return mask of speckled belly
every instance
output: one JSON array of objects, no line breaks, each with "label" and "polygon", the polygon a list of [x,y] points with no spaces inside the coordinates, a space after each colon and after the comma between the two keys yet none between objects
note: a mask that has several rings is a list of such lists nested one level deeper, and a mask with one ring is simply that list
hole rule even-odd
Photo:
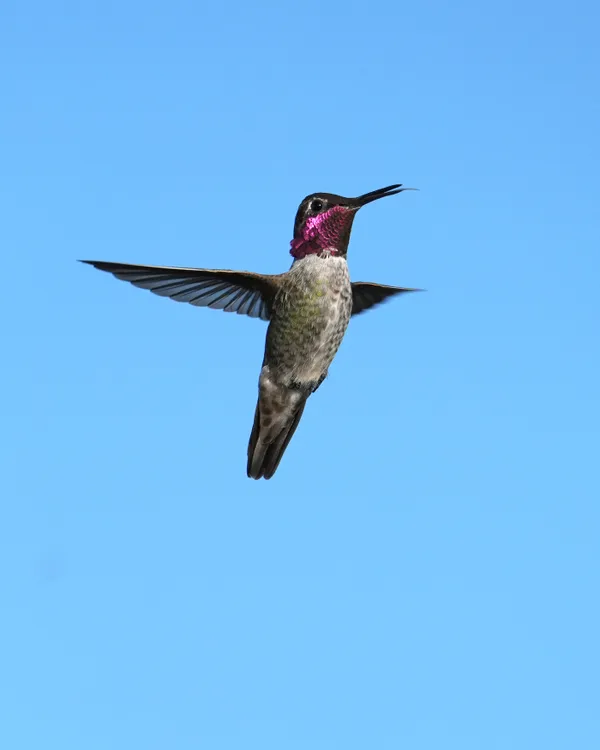
[{"label": "speckled belly", "polygon": [[351,288],[345,261],[339,258],[323,259],[307,258],[292,269],[287,276],[285,284],[275,302],[270,326],[267,335],[266,364],[279,382],[288,385],[317,384],[326,374],[343,338],[349,321],[351,309]]}]

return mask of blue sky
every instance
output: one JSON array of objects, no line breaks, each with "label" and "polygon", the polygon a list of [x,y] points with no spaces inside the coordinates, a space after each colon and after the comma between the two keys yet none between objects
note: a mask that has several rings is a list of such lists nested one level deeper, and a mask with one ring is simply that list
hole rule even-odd
[{"label": "blue sky", "polygon": [[[0,666],[0,746],[17,750],[164,750],[359,750],[518,750],[599,747],[600,418],[598,324],[599,12],[595,4],[435,2],[226,3],[162,2],[48,3],[18,0],[0,10],[0,182],[3,260],[2,475]],[[245,477],[245,453],[253,416],[266,325],[257,321],[171,303],[74,262],[78,258],[279,272],[286,269],[295,209],[305,194],[319,190],[354,195],[396,182],[421,188],[366,207],[356,220],[348,259],[353,279],[427,288],[428,293],[397,299],[353,321],[327,381],[315,395],[273,481],[253,482]]]}]

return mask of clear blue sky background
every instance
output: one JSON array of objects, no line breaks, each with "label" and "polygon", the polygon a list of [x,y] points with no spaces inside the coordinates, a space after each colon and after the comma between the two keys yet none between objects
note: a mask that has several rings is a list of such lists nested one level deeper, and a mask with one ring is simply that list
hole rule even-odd
[{"label": "clear blue sky background", "polygon": [[[599,12],[595,3],[351,2],[45,2],[9,1],[0,10],[2,327],[2,512],[0,528],[0,746],[12,750],[238,750],[517,750],[600,747],[600,563],[599,146]],[[395,181],[421,188],[367,207],[356,220],[349,257],[353,279],[425,287],[428,293],[395,300],[353,321],[328,380],[313,399],[274,480],[252,483],[244,472],[266,324],[163,300],[76,263],[76,258],[285,271],[294,214],[300,198],[317,189],[355,195]]]}]

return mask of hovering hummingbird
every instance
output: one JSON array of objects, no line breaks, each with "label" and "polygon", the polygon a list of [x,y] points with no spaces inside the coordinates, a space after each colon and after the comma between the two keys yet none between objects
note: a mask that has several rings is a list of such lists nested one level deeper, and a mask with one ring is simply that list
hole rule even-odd
[{"label": "hovering hummingbird", "polygon": [[352,224],[357,211],[370,202],[411,189],[396,184],[351,199],[325,192],[308,195],[298,207],[290,250],[293,260],[290,270],[276,276],[237,271],[136,265],[99,261],[81,261],[142,288],[177,301],[243,314],[269,322],[263,363],[259,378],[259,394],[248,449],[247,473],[249,477],[270,479],[274,474],[301,418],[307,399],[322,383],[345,334],[351,316],[358,314],[394,295],[419,290],[364,282],[351,282],[346,259]]}]

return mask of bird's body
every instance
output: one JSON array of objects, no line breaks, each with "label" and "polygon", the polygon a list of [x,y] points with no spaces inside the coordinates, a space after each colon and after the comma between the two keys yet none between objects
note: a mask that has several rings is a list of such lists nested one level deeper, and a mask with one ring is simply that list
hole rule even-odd
[{"label": "bird's body", "polygon": [[295,262],[285,277],[274,300],[266,341],[265,356],[259,379],[259,396],[252,435],[249,443],[248,474],[255,478],[272,476],[297,425],[306,400],[321,384],[346,332],[352,309],[352,291],[346,259],[327,252],[319,255],[309,255]]},{"label": "bird's body", "polygon": [[272,477],[298,424],[308,398],[322,383],[342,341],[351,317],[379,303],[389,296],[414,289],[350,281],[346,255],[354,215],[362,205],[405,189],[398,184],[351,199],[325,193],[314,194],[303,200],[297,213],[291,249],[294,261],[288,272],[273,276],[237,271],[145,266],[93,261],[86,262],[133,284],[179,301],[236,312],[269,321],[263,363],[259,378],[259,394],[248,449],[247,475],[255,479]]},{"label": "bird's body", "polygon": [[292,387],[314,390],[325,375],[338,349],[349,323],[352,307],[352,291],[346,259],[325,253],[321,255],[309,255],[295,262],[289,272],[285,275],[274,301],[266,341],[265,364],[281,384]]}]

